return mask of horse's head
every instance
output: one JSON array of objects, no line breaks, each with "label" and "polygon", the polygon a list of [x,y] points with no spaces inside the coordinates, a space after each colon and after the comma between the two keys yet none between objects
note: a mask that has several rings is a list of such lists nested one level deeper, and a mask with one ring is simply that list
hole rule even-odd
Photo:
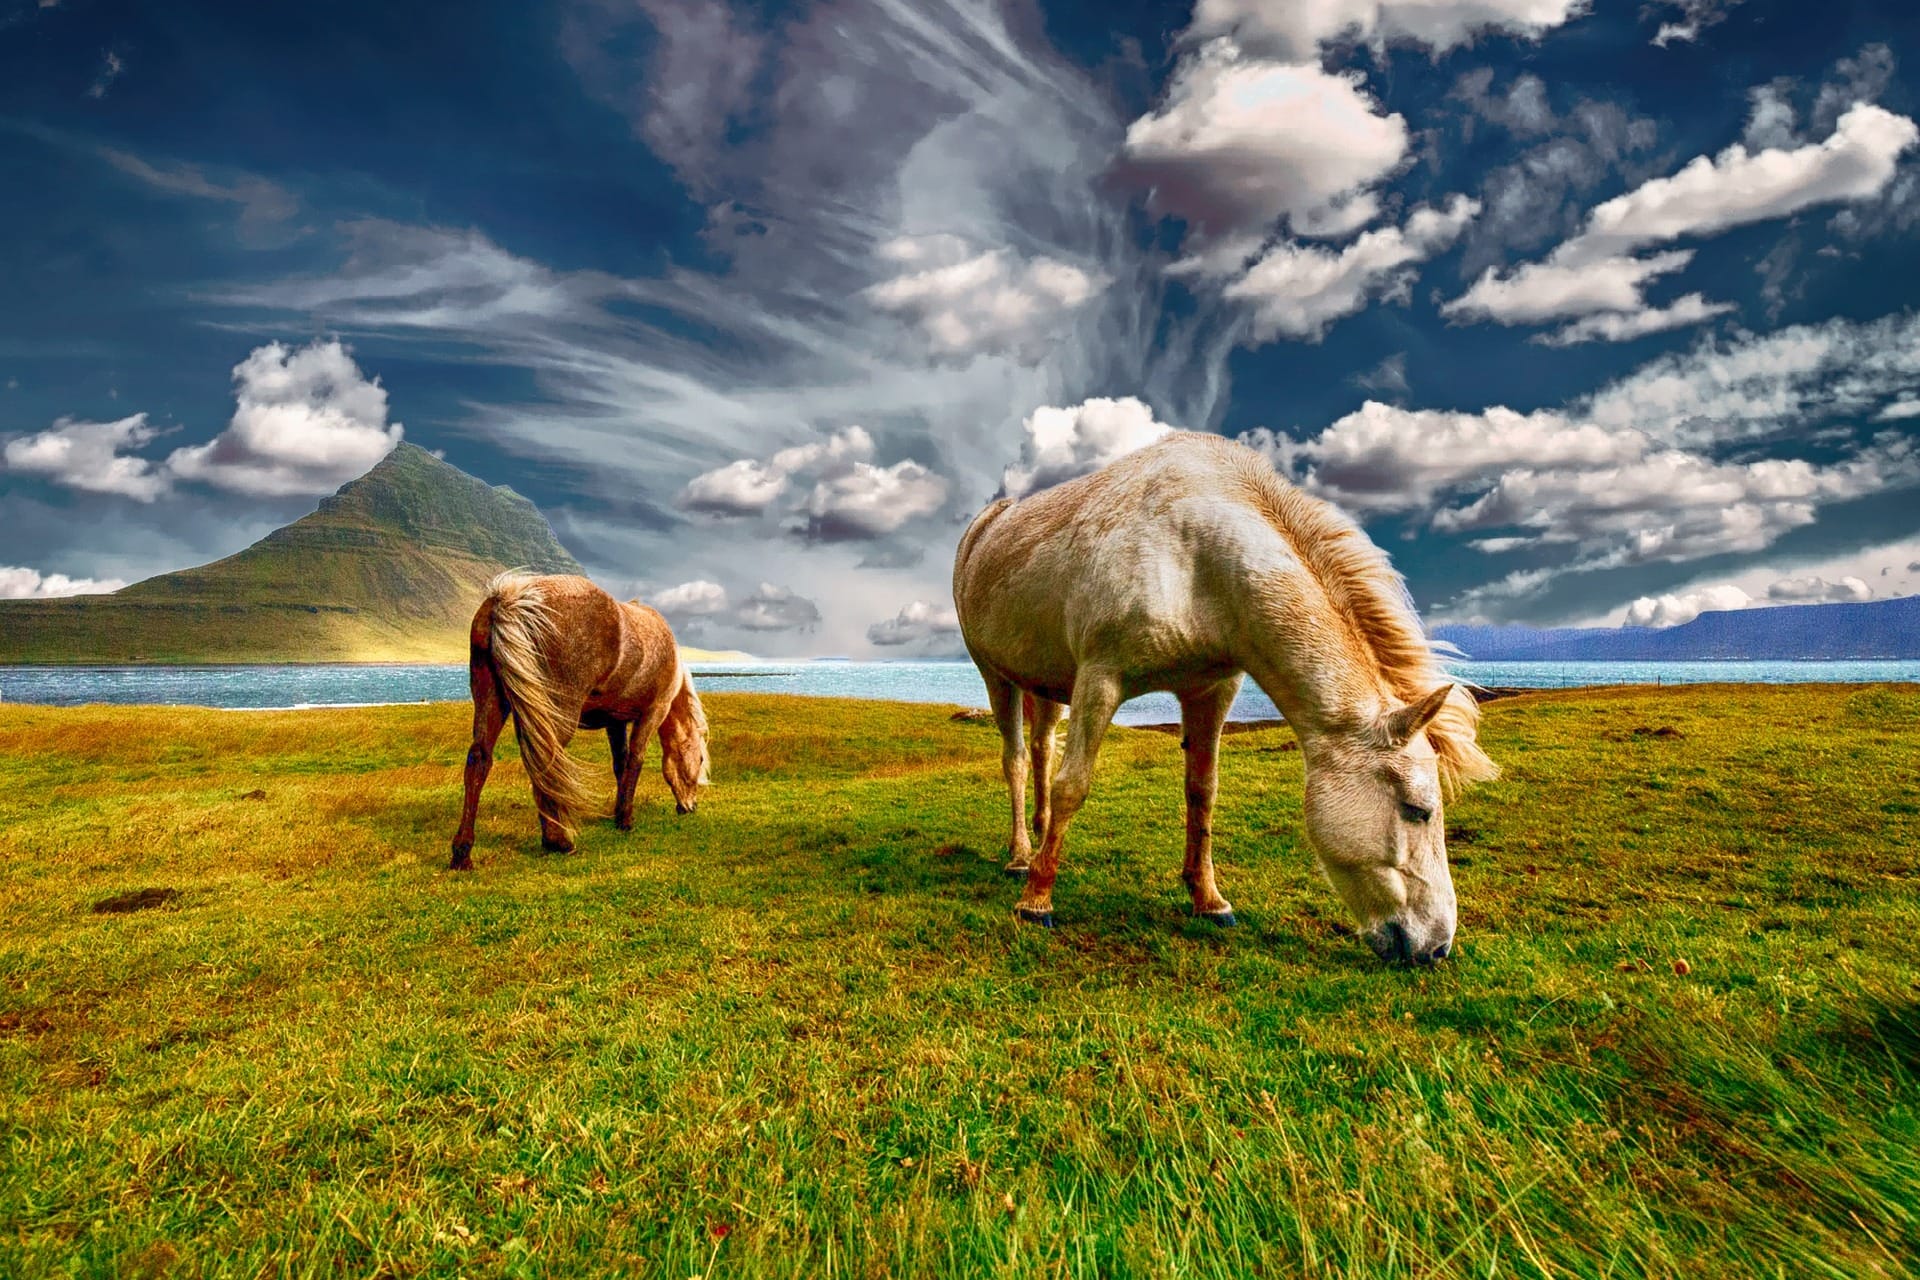
[{"label": "horse's head", "polygon": [[1357,918],[1369,947],[1389,963],[1431,964],[1450,952],[1456,930],[1456,901],[1446,856],[1439,763],[1425,730],[1446,705],[1453,688],[1447,684],[1412,703],[1388,709],[1371,722],[1317,735],[1308,753],[1304,809],[1306,832],[1326,875]]},{"label": "horse's head", "polygon": [[697,805],[698,789],[709,782],[708,724],[691,676],[683,672],[679,688],[659,731],[663,760],[663,774],[675,797],[677,811],[683,814],[692,812]]}]

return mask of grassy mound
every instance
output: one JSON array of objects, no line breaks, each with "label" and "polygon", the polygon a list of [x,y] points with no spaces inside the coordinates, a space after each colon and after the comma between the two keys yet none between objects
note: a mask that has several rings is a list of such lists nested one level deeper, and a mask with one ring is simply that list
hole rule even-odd
[{"label": "grassy mound", "polygon": [[1299,841],[1300,758],[1286,729],[1235,735],[1224,748],[1217,858],[1242,927],[1226,933],[1184,919],[1178,742],[1160,733],[1114,731],[1056,891],[1059,930],[1014,926],[1015,886],[1000,875],[1003,801],[994,731],[927,707],[714,694],[714,784],[696,815],[678,819],[654,771],[632,834],[591,822],[574,856],[545,856],[510,747],[485,796],[473,874],[445,873],[469,713],[460,705],[278,714],[0,707],[0,1275],[364,1275],[1909,1275],[1920,1247],[1920,881],[1920,694],[1911,689],[1718,688],[1543,694],[1490,705],[1484,738],[1508,774],[1447,813],[1463,917],[1456,959],[1430,972],[1388,971],[1365,953]]},{"label": "grassy mound", "polygon": [[465,662],[469,627],[487,581],[503,569],[525,567],[550,572],[581,571],[531,502],[506,487],[491,487],[411,444],[402,443],[366,474],[321,501],[317,510],[221,561],[144,580],[109,595],[0,602],[0,662],[64,663],[183,662]]}]

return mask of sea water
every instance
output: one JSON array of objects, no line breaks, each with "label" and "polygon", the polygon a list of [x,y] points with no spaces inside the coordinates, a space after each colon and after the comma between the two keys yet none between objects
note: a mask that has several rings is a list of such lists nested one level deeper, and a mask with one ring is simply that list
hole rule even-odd
[{"label": "sea water", "polygon": [[[90,703],[190,705],[237,709],[284,709],[374,705],[467,699],[467,671],[463,665],[312,665],[0,667],[0,702],[75,706]],[[1833,662],[1460,662],[1447,664],[1459,678],[1488,687],[1554,688],[1625,684],[1869,682],[1874,681],[1920,682],[1920,661],[1837,661]],[[700,689],[912,701],[984,708],[985,688],[971,663],[954,661],[692,664]],[[1125,704],[1116,718],[1122,724],[1172,723],[1180,717],[1172,695],[1150,694]],[[1248,681],[1231,711],[1235,720],[1278,718],[1273,704]]]}]

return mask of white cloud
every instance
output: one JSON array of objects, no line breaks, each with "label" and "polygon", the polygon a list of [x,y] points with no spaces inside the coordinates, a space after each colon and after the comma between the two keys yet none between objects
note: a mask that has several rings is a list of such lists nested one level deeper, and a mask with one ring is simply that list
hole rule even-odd
[{"label": "white cloud", "polygon": [[[1920,317],[1896,316],[1863,325],[1839,320],[1716,344],[1653,361],[1615,383],[1559,409],[1520,413],[1499,406],[1475,413],[1410,410],[1370,401],[1307,441],[1258,430],[1242,437],[1305,487],[1357,512],[1400,513],[1441,533],[1470,536],[1475,549],[1494,555],[1524,549],[1557,559],[1468,591],[1447,606],[1456,617],[1494,601],[1511,601],[1535,594],[1564,574],[1764,550],[1788,531],[1813,524],[1827,507],[1894,490],[1920,487],[1920,442],[1898,429],[1856,441],[1858,423],[1892,396],[1920,396]],[[1832,461],[1727,456],[1726,444],[1786,430],[1826,433],[1842,443]],[[1749,595],[1764,595],[1769,584],[1740,582]]]},{"label": "white cloud", "polygon": [[1705,612],[1737,610],[1786,603],[1864,602],[1871,599],[1874,593],[1862,579],[1850,575],[1834,582],[1815,576],[1775,580],[1767,589],[1763,599],[1756,599],[1739,586],[1726,583],[1683,592],[1639,597],[1627,606],[1624,624],[1630,626],[1662,628],[1685,624]]},{"label": "white cloud", "polygon": [[[1671,176],[1653,179],[1590,210],[1583,232],[1558,246],[1543,262],[1527,264],[1505,275],[1490,269],[1465,293],[1442,308],[1446,315],[1516,324],[1608,311],[1629,314],[1637,325],[1666,328],[1682,322],[1682,312],[1670,307],[1653,319],[1639,315],[1648,308],[1641,290],[1648,279],[1683,268],[1691,256],[1680,250],[1640,260],[1631,255],[1643,248],[1689,236],[1714,235],[1736,226],[1785,217],[1813,205],[1875,198],[1893,179],[1899,157],[1920,139],[1913,121],[1870,104],[1859,104],[1838,117],[1833,133],[1821,142],[1754,152],[1736,143],[1712,158],[1698,157]],[[1605,325],[1564,330],[1561,337],[1610,336]],[[1719,312],[1702,303],[1685,313],[1703,320]]]},{"label": "white cloud", "polygon": [[816,603],[790,588],[762,581],[744,600],[734,604],[728,591],[719,583],[705,579],[696,579],[657,591],[648,602],[679,629],[703,633],[717,626],[760,632],[812,630],[822,619]]},{"label": "white cloud", "polygon": [[1608,251],[1671,240],[1688,235],[1711,235],[1739,225],[1784,217],[1812,205],[1862,199],[1878,194],[1892,178],[1898,157],[1920,140],[1914,121],[1868,103],[1846,110],[1827,139],[1790,150],[1771,149],[1755,153],[1736,143],[1714,158],[1698,157],[1670,177],[1651,180],[1633,191],[1602,203],[1592,211],[1578,252],[1587,252],[1585,246],[1604,244]]},{"label": "white cloud", "polygon": [[1696,41],[1703,30],[1724,20],[1727,11],[1739,4],[1742,0],[1658,0],[1643,7],[1643,15],[1671,11],[1672,19],[1661,23],[1651,41],[1653,45],[1664,48],[1674,43]]},{"label": "white cloud", "polygon": [[149,503],[168,489],[168,476],[151,461],[121,451],[141,448],[159,434],[142,412],[112,422],[98,423],[62,417],[45,431],[7,441],[3,454],[9,470],[44,476],[55,483],[78,490],[126,496]]},{"label": "white cloud", "polygon": [[724,612],[728,604],[728,595],[722,585],[708,580],[700,579],[682,583],[655,593],[649,603],[663,615],[673,620],[716,615]]},{"label": "white cloud", "polygon": [[752,459],[740,459],[695,477],[684,487],[678,504],[687,509],[715,515],[755,515],[765,511],[787,490],[789,477],[786,471]]},{"label": "white cloud", "polygon": [[1874,594],[1868,584],[1857,576],[1845,576],[1834,582],[1818,576],[1804,576],[1778,580],[1769,586],[1767,594],[1769,600],[1782,603],[1818,603],[1839,602],[1858,603],[1870,600]]},{"label": "white cloud", "polygon": [[1359,73],[1329,73],[1313,63],[1290,63],[1247,56],[1230,41],[1214,41],[1181,62],[1160,109],[1135,120],[1127,129],[1123,152],[1132,174],[1150,189],[1153,208],[1185,218],[1202,244],[1220,242],[1231,248],[1205,257],[1189,257],[1189,268],[1204,274],[1224,274],[1257,249],[1265,228],[1282,218],[1299,220],[1303,231],[1325,220],[1350,221],[1335,212],[1396,168],[1407,154],[1408,128],[1402,115],[1381,113]]},{"label": "white cloud", "polygon": [[58,573],[44,575],[32,568],[13,566],[0,566],[0,599],[38,599],[110,593],[129,585],[121,579],[72,578]]},{"label": "white cloud", "polygon": [[876,449],[870,434],[857,425],[844,428],[825,440],[782,449],[765,462],[745,458],[695,477],[683,490],[678,501],[683,508],[708,514],[755,516],[774,508],[798,476],[813,480],[810,490],[791,508],[795,516],[788,529],[813,542],[870,540],[895,533],[912,520],[932,514],[942,506],[950,489],[947,480],[916,461],[904,460],[882,468],[870,462]]},{"label": "white cloud", "polygon": [[[653,28],[653,55],[646,73],[630,91],[641,106],[635,130],[701,196],[711,195],[709,172],[717,152],[725,148],[728,131],[751,107],[753,84],[766,54],[767,38],[727,4],[688,4],[681,0],[637,0]],[[604,57],[607,51],[586,46],[576,30],[571,51],[578,58]]]},{"label": "white cloud", "polygon": [[1717,342],[1704,340],[1689,350],[1657,358],[1579,402],[1580,417],[1609,429],[1640,430],[1655,438],[1689,448],[1788,432],[1804,432],[1818,425],[1866,418],[1889,399],[1920,399],[1920,315],[1898,314],[1863,323],[1837,319]]},{"label": "white cloud", "polygon": [[1008,496],[1019,498],[1095,470],[1156,440],[1174,429],[1156,420],[1150,407],[1135,397],[1117,398],[1093,398],[1067,408],[1045,406],[1034,411],[1022,424],[1028,438],[1023,449],[1021,462],[1007,467],[1003,475],[1003,488]]},{"label": "white cloud", "polygon": [[1533,341],[1550,346],[1567,346],[1593,340],[1613,342],[1627,341],[1658,332],[1694,325],[1736,309],[1732,303],[1710,302],[1697,292],[1680,296],[1666,307],[1647,307],[1639,311],[1611,312],[1586,316],[1550,334],[1536,336]]},{"label": "white cloud", "polygon": [[1649,280],[1684,268],[1694,256],[1691,250],[1675,250],[1644,258],[1617,256],[1561,261],[1556,257],[1540,263],[1525,264],[1506,277],[1489,268],[1466,293],[1442,306],[1443,315],[1465,319],[1490,319],[1502,324],[1531,324],[1566,316],[1582,316],[1600,312],[1631,313],[1646,306],[1642,291]]},{"label": "white cloud", "polygon": [[765,462],[745,458],[694,477],[683,490],[678,501],[683,508],[717,515],[755,515],[765,512],[786,493],[791,479],[803,475],[838,476],[873,457],[875,445],[869,433],[861,426],[851,425],[831,434],[827,439],[781,449]]},{"label": "white cloud", "polygon": [[[1707,592],[1725,593],[1725,598],[1744,597],[1750,607],[1767,607],[1785,602],[1773,592],[1781,582],[1797,579],[1839,584],[1852,581],[1881,584],[1877,593],[1883,599],[1920,593],[1920,539],[1910,537],[1890,542],[1875,543],[1814,559],[1797,557],[1791,562],[1763,559],[1731,575],[1715,575],[1712,579],[1676,587],[1678,596]],[[1617,625],[1631,621],[1632,603],[1589,618],[1582,625]],[[1850,587],[1840,586],[1841,597],[1859,594]]]},{"label": "white cloud", "polygon": [[1397,352],[1384,357],[1379,364],[1349,378],[1351,384],[1363,390],[1402,394],[1411,390],[1407,372],[1407,357],[1405,352]]},{"label": "white cloud", "polygon": [[1798,145],[1797,111],[1788,92],[1792,82],[1772,82],[1749,90],[1750,111],[1743,133],[1743,142],[1752,151],[1790,148]]},{"label": "white cloud", "polygon": [[116,52],[110,50],[105,53],[101,69],[87,91],[87,96],[96,99],[103,99],[113,84],[125,71],[125,63],[122,57]]},{"label": "white cloud", "polygon": [[1526,466],[1583,471],[1620,465],[1645,457],[1649,444],[1637,433],[1609,430],[1547,411],[1525,414],[1498,406],[1476,413],[1407,409],[1370,400],[1305,443],[1260,428],[1241,437],[1242,441],[1267,454],[1280,470],[1338,505],[1362,512],[1412,511],[1435,508],[1447,493],[1486,484],[1508,470]]},{"label": "white cloud", "polygon": [[438,330],[468,337],[500,328],[577,317],[596,301],[618,292],[617,282],[590,272],[565,276],[503,250],[479,232],[408,226],[374,218],[348,223],[339,228],[349,248],[347,259],[338,271],[325,277],[283,280],[269,286],[239,289],[216,295],[215,300],[245,307],[292,308],[317,313],[338,326]]},{"label": "white cloud", "polygon": [[825,441],[816,441],[778,451],[769,463],[774,470],[790,475],[811,472],[836,474],[856,463],[870,460],[874,453],[874,443],[868,432],[856,424],[831,434]]},{"label": "white cloud", "polygon": [[937,357],[964,360],[983,353],[1009,354],[1029,365],[1044,358],[1073,314],[1108,284],[1105,278],[1073,264],[1048,257],[1023,258],[1004,248],[977,252],[954,236],[899,238],[880,246],[880,256],[901,272],[864,292],[875,309],[910,322]]},{"label": "white cloud", "polygon": [[916,462],[905,460],[885,468],[864,462],[855,462],[850,469],[818,481],[800,509],[805,521],[797,529],[810,539],[818,541],[868,540],[895,532],[911,520],[934,513],[945,501],[948,491],[947,481]]},{"label": "white cloud", "polygon": [[401,442],[403,426],[388,422],[387,392],[377,379],[367,379],[339,340],[318,340],[296,350],[277,342],[257,348],[233,370],[237,405],[228,428],[207,444],[176,449],[167,460],[168,471],[177,476],[252,495],[323,494],[364,473]]},{"label": "white cloud", "polygon": [[1875,416],[1879,421],[1892,421],[1920,417],[1920,399],[1903,399],[1887,405]]},{"label": "white cloud", "polygon": [[959,625],[956,612],[950,605],[942,606],[923,600],[916,600],[903,607],[895,617],[878,622],[868,628],[867,635],[870,642],[879,646],[892,647],[948,640],[958,635]]},{"label": "white cloud", "polygon": [[1480,35],[1496,33],[1534,38],[1586,12],[1587,0],[1196,0],[1190,34],[1195,37],[1232,36],[1258,49],[1303,58],[1312,57],[1319,45],[1341,40],[1380,44],[1407,43],[1423,45],[1437,52],[1472,43]]},{"label": "white cloud", "polygon": [[1920,459],[1909,441],[1885,436],[1842,461],[1823,467],[1798,459],[1769,459],[1744,463],[1719,461],[1676,450],[1657,450],[1630,462],[1592,470],[1549,470],[1523,465],[1504,471],[1484,493],[1461,505],[1445,507],[1435,513],[1430,525],[1443,534],[1518,529],[1535,544],[1568,544],[1609,557],[1616,564],[1693,560],[1712,555],[1763,550],[1788,530],[1814,523],[1818,507],[1920,483]]},{"label": "white cloud", "polygon": [[1624,625],[1640,627],[1665,628],[1689,623],[1704,612],[1746,609],[1752,602],[1751,597],[1737,586],[1723,585],[1682,593],[1639,597],[1628,606]]},{"label": "white cloud", "polygon": [[803,630],[817,626],[822,616],[815,603],[790,589],[763,582],[740,605],[733,613],[730,620],[734,625],[753,631]]},{"label": "white cloud", "polygon": [[1478,203],[1457,194],[1444,210],[1421,207],[1401,226],[1367,232],[1337,253],[1314,246],[1286,242],[1274,248],[1222,291],[1226,299],[1253,304],[1252,328],[1255,339],[1263,342],[1281,336],[1318,341],[1334,321],[1360,311],[1372,297],[1402,297],[1411,283],[1405,268],[1428,258],[1450,245],[1479,209]]},{"label": "white cloud", "polygon": [[201,168],[187,164],[153,164],[129,152],[103,147],[98,154],[112,166],[158,190],[174,194],[241,205],[243,223],[256,234],[268,224],[284,222],[298,211],[299,201],[284,188],[270,181],[249,175],[240,176],[229,182],[217,181]]}]

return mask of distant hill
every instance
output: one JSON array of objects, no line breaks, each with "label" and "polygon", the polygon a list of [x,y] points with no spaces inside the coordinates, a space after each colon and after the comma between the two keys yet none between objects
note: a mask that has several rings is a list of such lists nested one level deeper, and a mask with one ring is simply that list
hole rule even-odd
[{"label": "distant hill", "polygon": [[505,486],[490,486],[411,444],[402,443],[370,471],[322,501],[315,512],[212,564],[150,578],[109,595],[0,602],[0,663],[465,661],[467,629],[485,583],[502,569],[524,567],[543,572],[582,572],[532,503]]},{"label": "distant hill", "polygon": [[1640,627],[1543,629],[1519,626],[1441,626],[1434,629],[1434,637],[1452,643],[1474,659],[1486,661],[1622,661],[1920,659],[1920,595],[1882,601],[1770,607],[1704,613],[1684,625],[1660,629]]}]

